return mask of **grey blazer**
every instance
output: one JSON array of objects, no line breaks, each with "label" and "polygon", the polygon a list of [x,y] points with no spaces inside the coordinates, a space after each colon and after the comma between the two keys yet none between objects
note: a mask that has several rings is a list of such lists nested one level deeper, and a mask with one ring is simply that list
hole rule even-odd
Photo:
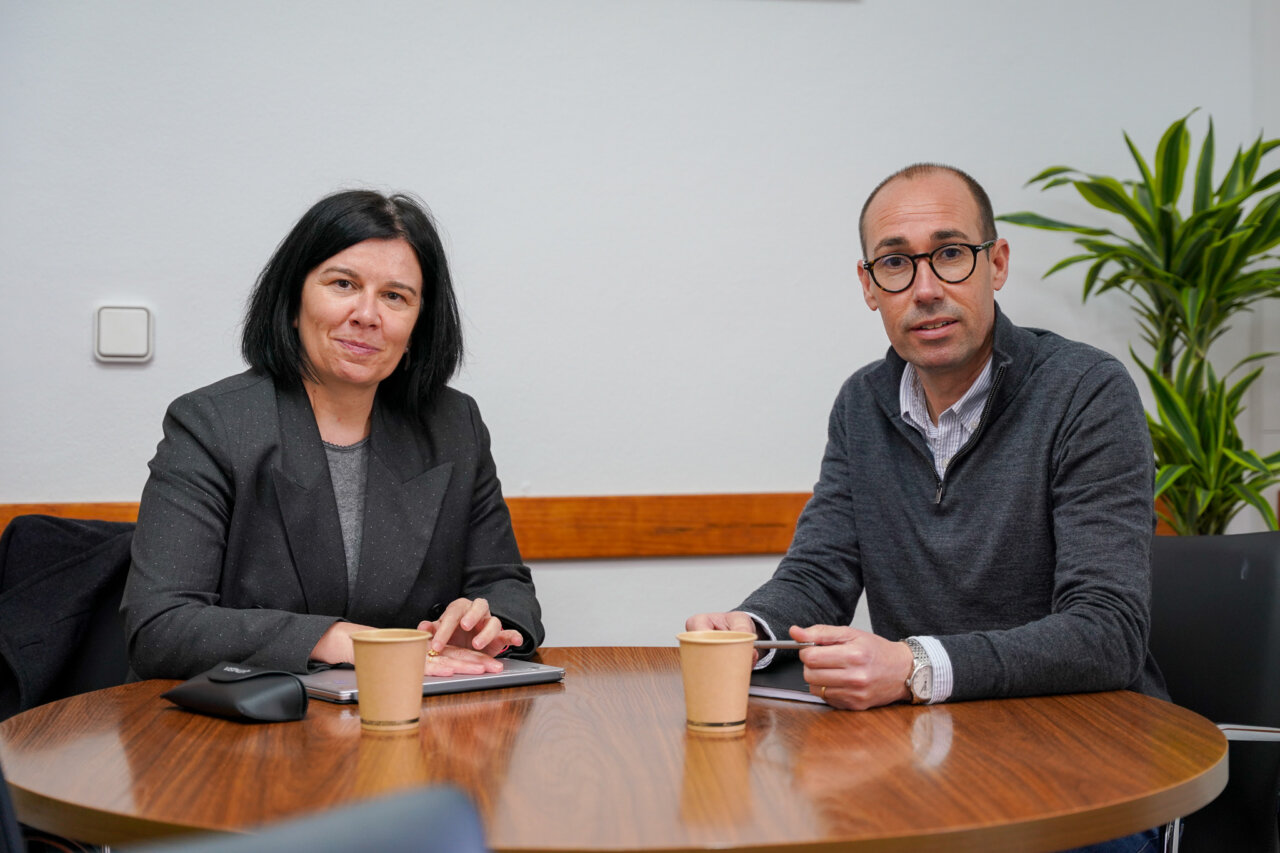
[{"label": "grey blazer", "polygon": [[301,672],[321,635],[338,619],[380,627],[415,627],[420,620],[437,618],[455,597],[485,598],[504,625],[520,630],[526,641],[515,653],[532,653],[544,636],[530,571],[522,564],[490,450],[488,433],[470,396],[446,388],[423,420],[415,421],[376,402],[372,417],[363,538],[354,595],[348,600],[345,553],[325,451],[305,392],[278,389],[270,378],[247,371],[181,397],[169,407],[142,500],[122,608],[133,669],[140,677],[188,678],[223,661],[244,662]]}]

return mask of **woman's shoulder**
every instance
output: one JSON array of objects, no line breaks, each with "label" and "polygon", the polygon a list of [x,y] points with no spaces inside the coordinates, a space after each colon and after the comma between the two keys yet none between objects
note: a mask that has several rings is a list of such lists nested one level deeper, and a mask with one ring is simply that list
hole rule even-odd
[{"label": "woman's shoulder", "polygon": [[449,386],[440,389],[425,408],[421,409],[418,416],[422,424],[427,427],[437,426],[479,420],[479,410],[473,396]]},{"label": "woman's shoulder", "polygon": [[229,376],[189,392],[188,396],[220,397],[228,394],[261,392],[262,393],[274,393],[274,383],[268,375],[250,369],[240,373]]},{"label": "woman's shoulder", "polygon": [[460,451],[472,447],[488,432],[476,403],[471,395],[451,387],[443,387],[433,398],[430,404],[414,416],[383,408],[383,424],[402,440],[409,440],[409,434],[416,435],[415,441],[427,440],[437,451],[452,447]]},{"label": "woman's shoulder", "polygon": [[468,394],[450,386],[444,386],[437,395],[432,408],[451,413],[470,412],[478,407],[473,397]]},{"label": "woman's shoulder", "polygon": [[274,384],[270,377],[252,370],[247,370],[241,373],[229,376],[181,395],[177,401],[190,400],[219,400],[228,396],[247,398],[255,396],[274,396]]},{"label": "woman's shoulder", "polygon": [[275,387],[270,377],[252,370],[230,376],[183,394],[174,400],[168,408],[168,413],[173,416],[203,412],[211,416],[216,412],[232,416],[249,414],[267,407],[274,409]]}]

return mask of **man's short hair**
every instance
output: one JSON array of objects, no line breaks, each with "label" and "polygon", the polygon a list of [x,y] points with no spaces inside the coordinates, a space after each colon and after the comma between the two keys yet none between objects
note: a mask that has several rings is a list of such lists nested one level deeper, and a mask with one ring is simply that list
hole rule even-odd
[{"label": "man's short hair", "polygon": [[910,165],[891,174],[878,184],[865,201],[859,217],[859,234],[864,258],[866,254],[866,237],[864,229],[865,218],[869,207],[874,199],[885,186],[898,179],[915,179],[940,171],[949,172],[962,180],[970,191],[979,213],[981,233],[979,240],[983,242],[996,239],[997,235],[992,204],[986,191],[972,176],[958,168],[943,164],[922,162]]}]

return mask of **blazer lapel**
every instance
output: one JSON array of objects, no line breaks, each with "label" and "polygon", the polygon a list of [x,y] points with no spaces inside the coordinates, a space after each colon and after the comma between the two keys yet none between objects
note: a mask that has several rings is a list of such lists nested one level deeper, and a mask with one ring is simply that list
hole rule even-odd
[{"label": "blazer lapel", "polygon": [[340,525],[326,457],[312,410],[303,389],[288,391],[277,389],[281,456],[280,465],[271,472],[288,541],[309,613],[342,616],[347,611],[347,569]]},{"label": "blazer lapel", "polygon": [[350,608],[352,619],[372,618],[389,607],[396,609],[406,600],[421,574],[453,469],[452,461],[429,468],[430,459],[416,439],[408,420],[386,411],[375,403],[371,435],[366,498],[359,570],[357,574],[355,596]]}]

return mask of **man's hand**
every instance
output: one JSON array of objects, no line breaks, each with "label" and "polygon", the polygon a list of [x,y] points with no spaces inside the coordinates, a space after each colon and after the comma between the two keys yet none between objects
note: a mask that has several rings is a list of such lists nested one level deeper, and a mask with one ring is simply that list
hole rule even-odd
[{"label": "man's hand", "polygon": [[[724,613],[711,613],[697,614],[688,618],[685,627],[686,631],[723,630],[744,632],[758,635],[756,623],[749,615],[740,611],[735,611]],[[752,665],[754,666],[759,659],[759,650],[753,652]]]},{"label": "man's hand", "polygon": [[792,627],[789,635],[799,642],[814,642],[814,646],[801,650],[800,657],[804,664],[804,675],[812,693],[822,696],[828,704],[841,709],[864,710],[911,698],[905,683],[912,670],[914,661],[910,648],[904,643],[890,641],[874,634],[847,627],[816,625],[808,628]]}]

